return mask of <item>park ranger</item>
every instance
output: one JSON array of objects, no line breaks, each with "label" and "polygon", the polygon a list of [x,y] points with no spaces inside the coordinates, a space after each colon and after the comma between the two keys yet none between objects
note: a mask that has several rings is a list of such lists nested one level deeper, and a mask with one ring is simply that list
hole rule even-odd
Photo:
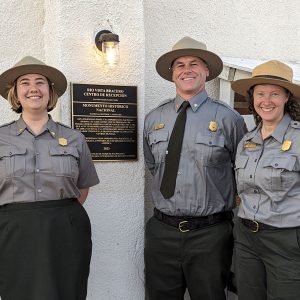
[{"label": "park ranger", "polygon": [[209,97],[205,89],[205,83],[217,77],[223,69],[223,63],[219,56],[207,50],[205,44],[189,37],[184,37],[175,44],[172,50],[163,55],[157,60],[156,67],[158,73],[162,78],[175,83],[176,96],[161,103],[146,116],[144,128],[144,148],[145,160],[153,178],[151,193],[155,205],[154,216],[147,222],[145,241],[145,271],[147,296],[151,300],[182,300],[187,287],[192,300],[226,300],[225,289],[231,264],[233,242],[232,233],[232,209],[235,205],[236,192],[233,167],[237,145],[245,132],[245,124],[243,119],[238,113],[222,102]]}]

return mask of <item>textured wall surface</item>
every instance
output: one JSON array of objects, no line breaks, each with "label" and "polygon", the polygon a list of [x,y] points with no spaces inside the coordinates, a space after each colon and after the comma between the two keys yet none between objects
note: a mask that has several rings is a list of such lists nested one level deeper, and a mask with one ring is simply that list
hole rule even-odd
[{"label": "textured wall surface", "polygon": [[171,50],[172,45],[183,36],[187,35],[205,42],[208,48],[222,56],[267,59],[275,58],[293,62],[300,62],[300,41],[297,37],[300,33],[300,6],[297,0],[287,2],[282,0],[265,0],[261,1],[249,0],[236,1],[232,0],[212,0],[208,1],[190,0],[186,1],[176,0],[171,1],[165,0],[145,0],[144,4],[146,39],[146,112],[162,99],[174,94],[173,85],[160,78],[155,71],[155,63],[158,57],[164,53]]},{"label": "textured wall surface", "polygon": [[[175,95],[174,85],[160,78],[155,69],[155,63],[158,57],[171,49],[172,45],[185,35],[204,41],[210,50],[222,56],[264,59],[276,58],[292,62],[300,62],[300,21],[299,17],[300,7],[298,0],[265,0],[258,2],[254,0],[186,0],[130,0],[3,0],[0,4],[1,25],[0,30],[0,72],[6,70],[25,55],[33,55],[58,68],[64,72],[69,82],[121,85],[136,85],[138,89],[138,105],[139,159],[135,162],[117,162],[95,163],[101,183],[91,189],[89,197],[85,206],[91,218],[94,244],[88,295],[88,300],[144,300],[143,273],[143,264],[144,222],[151,213],[152,207],[149,195],[149,174],[145,171],[142,153],[142,131],[144,115],[161,101]],[[112,70],[103,67],[94,43],[94,37],[97,32],[104,29],[109,29],[120,35],[121,62],[118,67]],[[53,113],[54,118],[70,125],[70,87],[61,99],[57,108]],[[0,124],[7,122],[18,117],[10,109],[3,98],[0,102]],[[207,85],[207,89],[212,96],[219,97],[219,80],[215,80]]]}]

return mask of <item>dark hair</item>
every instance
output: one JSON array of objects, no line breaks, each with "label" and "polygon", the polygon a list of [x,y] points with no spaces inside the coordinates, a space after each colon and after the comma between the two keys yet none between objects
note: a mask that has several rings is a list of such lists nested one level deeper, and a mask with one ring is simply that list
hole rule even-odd
[{"label": "dark hair", "polygon": [[[286,93],[289,97],[287,103],[286,103],[284,108],[284,112],[289,114],[292,119],[296,121],[300,121],[300,100],[293,96],[293,95],[290,91],[285,88],[284,89]],[[249,105],[249,111],[253,114],[256,125],[258,125],[261,121],[262,120],[255,110],[254,105],[254,100],[253,95],[255,86],[252,86],[247,92],[247,96],[245,97]]]}]

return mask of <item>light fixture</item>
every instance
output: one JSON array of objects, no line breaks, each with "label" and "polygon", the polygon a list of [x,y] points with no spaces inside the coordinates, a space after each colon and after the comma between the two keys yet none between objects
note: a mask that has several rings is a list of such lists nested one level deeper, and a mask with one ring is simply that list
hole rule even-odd
[{"label": "light fixture", "polygon": [[102,52],[105,63],[109,66],[112,67],[118,64],[119,60],[119,35],[115,34],[108,30],[102,30],[96,34],[95,41],[96,47]]}]

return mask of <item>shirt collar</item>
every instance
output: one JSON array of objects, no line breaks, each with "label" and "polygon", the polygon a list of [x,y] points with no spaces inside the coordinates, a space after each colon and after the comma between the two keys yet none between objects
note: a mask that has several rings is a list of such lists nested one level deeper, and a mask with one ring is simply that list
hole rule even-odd
[{"label": "shirt collar", "polygon": [[[45,131],[49,131],[50,134],[54,139],[57,134],[57,128],[56,124],[53,120],[50,114],[49,117],[49,119],[47,123],[43,132]],[[26,129],[30,132],[30,128],[28,128],[21,115],[20,117],[16,122],[16,135],[21,135]]]},{"label": "shirt collar", "polygon": [[21,115],[20,117],[16,122],[16,135],[20,135],[24,132],[27,127],[27,126],[22,117]]},{"label": "shirt collar", "polygon": [[263,143],[260,131],[261,127],[261,122],[254,130],[249,133],[248,134],[248,135],[245,141],[250,141],[250,140],[254,142],[256,144],[261,144]]},{"label": "shirt collar", "polygon": [[[291,121],[291,118],[289,114],[287,113],[286,112],[282,119],[277,126],[271,136],[275,139],[280,143],[282,143],[284,139],[285,134]],[[251,140],[256,143],[258,144],[262,144],[262,139],[260,131],[261,129],[262,123],[260,123],[253,131],[248,134],[247,141]]]},{"label": "shirt collar", "polygon": [[274,131],[271,136],[276,139],[279,143],[283,143],[284,137],[287,130],[291,121],[291,118],[289,114],[287,113],[285,113],[285,114],[280,122],[277,126],[275,130]]},{"label": "shirt collar", "polygon": [[[206,91],[204,89],[203,91],[194,96],[188,100],[193,111],[194,112],[196,112],[198,109],[205,101],[208,97],[208,95]],[[175,107],[175,111],[178,112],[184,100],[185,101],[186,101],[178,95],[176,95],[174,103]]]}]

